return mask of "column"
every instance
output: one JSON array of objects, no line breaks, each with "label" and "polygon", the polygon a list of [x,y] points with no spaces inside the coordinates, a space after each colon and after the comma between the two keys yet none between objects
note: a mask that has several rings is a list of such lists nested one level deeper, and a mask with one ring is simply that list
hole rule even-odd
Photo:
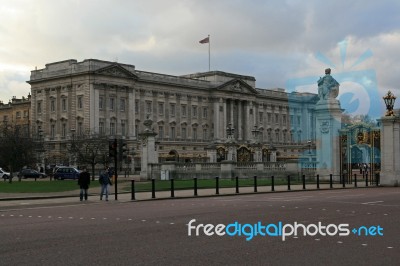
[{"label": "column", "polygon": [[226,132],[228,116],[227,107],[227,99],[222,99],[223,103],[223,117],[222,130],[221,128],[223,139],[226,139],[227,137]]},{"label": "column", "polygon": [[237,102],[237,111],[238,121],[237,128],[238,136],[238,140],[242,140],[243,136],[242,129],[242,113],[243,115],[242,109],[242,105],[243,101],[239,100]]},{"label": "column", "polygon": [[400,118],[391,116],[389,117],[383,117],[380,119],[381,125],[381,135],[380,139],[381,145],[381,163],[380,184],[384,186],[399,186],[400,182],[400,166],[398,162],[398,158],[400,157]]},{"label": "column", "polygon": [[214,140],[218,140],[220,138],[219,131],[219,123],[220,125],[219,118],[219,98],[215,98],[214,101],[214,129],[213,127],[214,135]]}]

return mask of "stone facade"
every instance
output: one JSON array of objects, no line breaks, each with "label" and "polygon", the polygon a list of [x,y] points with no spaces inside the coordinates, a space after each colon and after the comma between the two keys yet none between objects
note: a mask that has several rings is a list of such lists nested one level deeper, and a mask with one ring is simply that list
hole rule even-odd
[{"label": "stone facade", "polygon": [[[32,96],[31,113],[31,128],[33,133],[43,131],[48,149],[62,153],[73,133],[79,135],[88,132],[124,138],[131,150],[139,151],[139,134],[145,130],[143,123],[147,118],[153,121],[153,127],[156,137],[159,161],[168,160],[172,153],[178,156],[180,161],[208,161],[206,148],[211,142],[218,146],[226,142],[228,125],[234,128],[233,139],[238,146],[247,146],[257,139],[266,155],[262,161],[269,161],[267,154],[272,147],[276,150],[277,160],[296,158],[301,150],[308,149],[308,140],[315,141],[315,116],[314,111],[318,96],[310,93],[294,93],[288,94],[282,89],[257,89],[255,77],[215,71],[178,76],[174,76],[137,70],[133,65],[91,59],[80,62],[69,60],[47,64],[44,69],[32,70],[29,82]],[[140,151],[135,156],[141,157]]]},{"label": "stone facade", "polygon": [[29,94],[27,98],[23,97],[20,99],[14,97],[6,104],[0,101],[0,122],[2,126],[10,126],[15,127],[16,131],[20,132],[23,136],[30,137],[30,115],[31,101],[31,97]]}]

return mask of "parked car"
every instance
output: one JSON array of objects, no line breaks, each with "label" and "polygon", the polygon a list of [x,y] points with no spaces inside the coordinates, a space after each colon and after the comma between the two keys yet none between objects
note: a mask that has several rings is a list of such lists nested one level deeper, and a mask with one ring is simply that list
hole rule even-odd
[{"label": "parked car", "polygon": [[80,172],[80,171],[73,167],[60,167],[55,171],[54,176],[54,178],[59,180],[70,179],[78,179]]},{"label": "parked car", "polygon": [[8,172],[7,172],[1,168],[0,169],[0,177],[4,179],[8,179],[10,177],[10,173]]},{"label": "parked car", "polygon": [[46,176],[46,174],[38,172],[38,171],[31,169],[23,169],[18,173],[18,177],[21,178],[45,178]]}]

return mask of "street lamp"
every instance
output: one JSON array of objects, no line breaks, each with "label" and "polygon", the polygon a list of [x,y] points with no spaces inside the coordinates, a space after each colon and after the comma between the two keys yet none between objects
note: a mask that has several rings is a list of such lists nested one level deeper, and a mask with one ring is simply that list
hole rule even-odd
[{"label": "street lamp", "polygon": [[255,142],[258,142],[258,137],[260,130],[258,130],[257,125],[254,125],[254,130],[253,128],[252,132],[254,139]]},{"label": "street lamp", "polygon": [[230,140],[232,137],[233,137],[235,129],[232,125],[233,124],[229,123],[226,129],[227,135]]},{"label": "street lamp", "polygon": [[396,95],[395,97],[390,90],[389,90],[386,96],[383,97],[383,99],[385,103],[387,111],[386,112],[385,116],[395,116],[393,110],[394,104],[396,99]]},{"label": "street lamp", "polygon": [[311,142],[312,144],[311,140],[309,140],[307,141],[308,145],[309,152],[308,152],[310,156],[311,154]]}]

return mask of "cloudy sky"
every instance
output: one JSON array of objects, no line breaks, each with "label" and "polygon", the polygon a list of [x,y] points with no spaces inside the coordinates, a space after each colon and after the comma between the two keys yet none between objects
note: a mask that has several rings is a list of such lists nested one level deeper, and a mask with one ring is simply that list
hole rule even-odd
[{"label": "cloudy sky", "polygon": [[[46,63],[70,59],[82,60],[92,58],[132,64],[139,70],[176,75],[208,71],[208,45],[198,43],[210,33],[211,39],[211,70],[216,70],[254,76],[258,88],[286,88],[295,83],[297,90],[316,91],[316,82],[327,67],[332,68],[332,75],[339,77],[341,93],[348,92],[342,100],[355,103],[351,108],[360,110],[366,95],[370,100],[370,105],[381,105],[381,100],[376,95],[382,96],[389,88],[400,97],[400,0],[361,1],[278,0],[274,1],[248,0],[170,0],[166,1],[146,0],[0,0],[0,100],[7,102],[13,96],[21,97],[29,94],[30,86],[25,81],[29,80],[30,70],[44,68]],[[377,94],[367,92],[375,89]]]}]

